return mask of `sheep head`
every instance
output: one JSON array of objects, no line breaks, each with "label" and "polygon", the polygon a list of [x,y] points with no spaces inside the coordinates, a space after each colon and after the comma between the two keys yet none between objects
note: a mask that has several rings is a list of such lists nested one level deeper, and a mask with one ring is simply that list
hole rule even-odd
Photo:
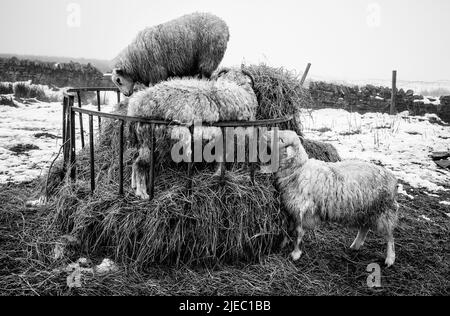
[{"label": "sheep head", "polygon": [[286,165],[287,160],[294,158],[298,164],[302,165],[308,160],[308,156],[300,140],[300,136],[298,136],[296,132],[288,130],[278,130],[276,131],[272,130],[266,132],[264,136],[269,147],[273,150],[275,149],[271,147],[277,146],[280,153],[279,158],[280,156],[281,165]]},{"label": "sheep head", "polygon": [[123,94],[127,97],[131,96],[133,93],[134,88],[134,84],[135,84],[131,77],[126,74],[122,69],[118,68],[117,68],[113,70],[111,78],[113,82]]},{"label": "sheep head", "polygon": [[240,86],[244,87],[248,92],[254,92],[254,85],[255,85],[253,76],[247,71],[243,69],[237,68],[224,68],[221,70],[212,77],[215,80],[228,80],[234,82]]}]

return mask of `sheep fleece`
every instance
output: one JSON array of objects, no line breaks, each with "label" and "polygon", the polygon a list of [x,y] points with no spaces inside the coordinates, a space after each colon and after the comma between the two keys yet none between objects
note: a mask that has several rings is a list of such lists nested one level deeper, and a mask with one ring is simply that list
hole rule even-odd
[{"label": "sheep fleece", "polygon": [[199,74],[210,76],[219,65],[224,56],[229,39],[229,29],[225,22],[219,18],[209,13],[194,13],[179,18],[141,31],[130,45],[122,51],[114,61],[115,67],[121,69],[136,82],[140,82],[148,86],[159,82],[171,77],[193,76]]},{"label": "sheep fleece", "polygon": [[236,84],[236,83],[224,80],[216,81],[192,79],[185,78],[166,81],[136,93],[129,99],[128,116],[151,117],[169,120],[174,120],[183,123],[189,124],[199,121],[210,123],[219,121],[234,120],[253,120],[255,115],[257,106],[256,96],[252,91],[251,93]]},{"label": "sheep fleece", "polygon": [[[339,222],[353,227],[374,226],[379,216],[392,206],[396,199],[397,187],[397,180],[393,174],[384,168],[361,161],[352,160],[334,163],[327,163],[310,158],[305,164],[288,175],[279,179],[279,186],[288,190],[283,190],[283,200],[289,211],[294,210],[303,210],[307,214],[302,214],[304,219],[319,221],[326,221]],[[387,219],[395,222],[396,219]],[[313,226],[318,223],[309,223]],[[303,223],[308,227],[308,223]]]}]

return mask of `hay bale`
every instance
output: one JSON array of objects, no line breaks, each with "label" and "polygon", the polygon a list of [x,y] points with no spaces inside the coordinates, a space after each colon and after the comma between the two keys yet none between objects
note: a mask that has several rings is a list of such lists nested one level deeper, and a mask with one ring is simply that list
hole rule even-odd
[{"label": "hay bale", "polygon": [[[130,185],[132,165],[137,154],[137,149],[128,147],[124,153],[126,198],[118,198],[118,164],[115,154],[118,134],[102,134],[96,153],[98,162],[95,167],[97,178],[97,189],[94,195],[89,195],[89,148],[78,154],[78,169],[77,182],[72,184],[66,182],[58,192],[55,202],[55,213],[51,215],[51,221],[63,235],[69,234],[78,238],[86,249],[93,253],[106,252],[116,261],[142,269],[152,263],[177,264],[214,264],[219,262],[232,263],[239,261],[258,261],[261,257],[271,253],[278,242],[282,229],[282,217],[278,196],[270,175],[257,174],[256,185],[251,184],[248,170],[243,167],[228,172],[223,184],[218,177],[213,176],[213,170],[199,168],[193,178],[194,183],[191,197],[187,193],[187,181],[185,164],[174,165],[169,169],[164,160],[155,182],[155,198],[151,201],[144,201],[134,197]],[[110,122],[106,130],[111,131],[115,122]]]},{"label": "hay bale", "polygon": [[[314,107],[314,103],[309,93],[308,89],[303,88],[296,73],[285,69],[281,67],[279,68],[271,67],[263,64],[257,65],[242,65],[241,68],[232,68],[233,71],[241,71],[250,75],[253,81],[253,88],[258,100],[258,107],[256,115],[256,119],[269,119],[282,118],[290,115],[294,115],[294,120],[288,123],[280,124],[280,128],[294,130],[297,134],[302,135],[301,116],[301,109],[310,109]],[[217,71],[213,76],[213,78],[219,77],[221,72],[230,68],[224,68]],[[237,82],[241,82],[241,76],[235,76]]]}]

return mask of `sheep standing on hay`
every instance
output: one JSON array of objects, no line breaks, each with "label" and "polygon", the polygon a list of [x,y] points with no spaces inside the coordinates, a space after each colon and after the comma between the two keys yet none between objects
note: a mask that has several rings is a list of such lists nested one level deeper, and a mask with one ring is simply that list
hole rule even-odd
[{"label": "sheep standing on hay", "polygon": [[[200,122],[211,123],[221,121],[237,121],[254,120],[257,106],[256,95],[244,87],[228,80],[219,80],[215,81],[192,79],[173,79],[156,85],[133,95],[129,100],[127,116],[149,117],[175,121],[188,125]],[[135,129],[140,146],[139,156],[133,166],[132,179],[132,187],[136,189],[136,195],[144,199],[148,199],[147,188],[147,181],[149,172],[150,150],[150,125],[138,123]],[[221,134],[220,129],[209,127],[202,127],[203,137],[209,132],[211,138]],[[182,139],[190,139],[190,137],[182,137]]]},{"label": "sheep standing on hay", "polygon": [[125,96],[130,96],[133,92],[134,84],[138,82],[148,86],[158,83],[172,77],[194,76],[199,75],[208,79],[217,68],[224,56],[230,36],[227,24],[221,19],[214,15],[207,13],[193,13],[165,23],[141,31],[130,45],[118,55],[114,61],[115,65],[112,76],[113,82]]},{"label": "sheep standing on hay", "polygon": [[[291,255],[294,260],[298,260],[302,253],[299,247],[305,232],[304,229],[311,229],[323,221],[342,223],[359,229],[358,234],[350,248],[358,250],[363,244],[369,229],[375,229],[387,239],[387,255],[385,263],[388,267],[394,264],[395,256],[393,231],[397,222],[398,205],[396,201],[397,189],[397,180],[393,174],[384,168],[362,161],[352,160],[334,163],[327,163],[313,159],[309,159],[296,133],[291,131],[279,131],[274,143],[278,145],[280,152],[280,166],[276,174],[278,184],[281,191],[283,204],[294,222],[297,238],[294,249]],[[272,131],[266,133],[269,146],[274,146],[272,142],[276,134]]]}]

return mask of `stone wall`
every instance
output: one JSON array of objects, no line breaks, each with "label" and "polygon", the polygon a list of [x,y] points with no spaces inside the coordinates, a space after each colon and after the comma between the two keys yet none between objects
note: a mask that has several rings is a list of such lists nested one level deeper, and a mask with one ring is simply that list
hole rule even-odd
[{"label": "stone wall", "polygon": [[[311,82],[309,88],[311,95],[315,102],[318,108],[341,108],[350,111],[358,112],[363,114],[369,112],[376,112],[389,113],[392,93],[392,89],[387,87],[377,87],[372,85],[368,85],[360,87],[356,86],[347,86],[321,82]],[[450,123],[450,96],[441,97],[440,99],[428,98],[415,94],[413,90],[406,90],[400,89],[397,93],[397,112],[409,111],[411,115],[423,115],[427,113],[435,113],[445,122]]]},{"label": "stone wall", "polygon": [[0,82],[7,82],[26,81],[30,80],[35,84],[40,84],[59,87],[79,87],[88,86],[92,87],[97,86],[110,86],[109,82],[103,78],[103,74],[97,69],[90,64],[84,65],[77,63],[51,63],[27,60],[20,60],[14,57],[9,59],[0,58]]}]

